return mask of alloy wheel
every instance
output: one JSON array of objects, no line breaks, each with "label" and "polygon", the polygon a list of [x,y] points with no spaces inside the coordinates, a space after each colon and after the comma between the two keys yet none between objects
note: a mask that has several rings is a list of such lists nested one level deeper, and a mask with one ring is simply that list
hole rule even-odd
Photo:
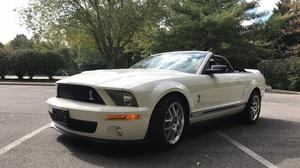
[{"label": "alloy wheel", "polygon": [[182,106],[178,103],[174,103],[170,105],[167,111],[165,118],[164,129],[166,140],[167,140],[169,144],[174,144],[178,142],[182,134],[184,126],[184,112]]},{"label": "alloy wheel", "polygon": [[250,107],[250,112],[251,120],[255,121],[258,117],[260,109],[260,100],[259,96],[255,95],[256,96],[253,96]]}]

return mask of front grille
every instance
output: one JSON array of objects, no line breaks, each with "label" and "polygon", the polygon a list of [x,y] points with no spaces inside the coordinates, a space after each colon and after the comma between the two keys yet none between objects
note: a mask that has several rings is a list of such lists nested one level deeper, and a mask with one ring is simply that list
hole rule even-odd
[{"label": "front grille", "polygon": [[103,100],[94,88],[87,86],[76,85],[70,84],[58,84],[57,87],[57,97],[59,98],[63,98],[75,100],[85,102],[99,104],[105,104]]}]

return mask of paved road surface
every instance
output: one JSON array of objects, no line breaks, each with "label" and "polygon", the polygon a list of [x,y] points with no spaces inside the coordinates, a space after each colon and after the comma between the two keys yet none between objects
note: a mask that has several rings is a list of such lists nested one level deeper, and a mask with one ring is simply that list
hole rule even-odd
[{"label": "paved road surface", "polygon": [[[25,139],[23,143],[17,144],[10,150],[0,155],[0,168],[31,167],[129,167],[199,167],[207,168],[211,167],[230,168],[252,167],[259,168],[267,167],[260,162],[258,157],[253,157],[238,147],[245,147],[264,160],[278,167],[289,168],[300,168],[300,96],[295,95],[273,94],[266,94],[263,100],[261,119],[256,125],[242,125],[233,117],[206,122],[201,124],[195,125],[188,129],[181,144],[176,149],[169,151],[161,152],[146,144],[120,145],[106,145],[72,138],[65,136],[50,128],[48,128],[36,134],[29,139]],[[0,150],[15,141],[50,122],[45,103],[46,98],[55,95],[55,87],[37,86],[5,86],[0,86]],[[238,142],[241,146],[237,146],[232,142],[219,135],[217,131],[231,138],[234,142]]]}]

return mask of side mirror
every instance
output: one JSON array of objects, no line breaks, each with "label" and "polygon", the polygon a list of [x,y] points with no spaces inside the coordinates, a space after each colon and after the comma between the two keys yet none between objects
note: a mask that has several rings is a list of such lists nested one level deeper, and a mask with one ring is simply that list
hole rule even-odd
[{"label": "side mirror", "polygon": [[205,74],[209,74],[210,76],[210,74],[221,73],[225,73],[227,69],[227,66],[225,65],[212,65],[211,68],[205,70]]}]

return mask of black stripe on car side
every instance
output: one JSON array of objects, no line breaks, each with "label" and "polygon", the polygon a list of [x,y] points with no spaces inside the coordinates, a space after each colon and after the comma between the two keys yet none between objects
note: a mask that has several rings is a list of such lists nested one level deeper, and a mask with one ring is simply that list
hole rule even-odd
[{"label": "black stripe on car side", "polygon": [[231,105],[215,108],[206,110],[195,112],[194,112],[190,115],[192,119],[193,118],[194,118],[205,115],[212,113],[221,112],[225,110],[226,110],[237,107],[246,105],[246,103],[241,103],[237,104]]}]

